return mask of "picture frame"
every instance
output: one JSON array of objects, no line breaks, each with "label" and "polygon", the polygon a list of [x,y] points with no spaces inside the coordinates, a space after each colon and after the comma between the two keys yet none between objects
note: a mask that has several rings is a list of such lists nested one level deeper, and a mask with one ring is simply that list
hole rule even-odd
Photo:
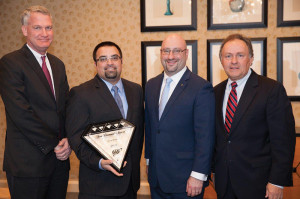
[{"label": "picture frame", "polygon": [[208,16],[207,17],[208,30],[225,29],[230,29],[253,28],[267,28],[267,18],[268,0],[264,0],[258,1],[254,1],[236,0],[231,2],[235,3],[237,2],[240,4],[232,4],[227,1],[211,0],[207,0],[208,4],[207,9]]},{"label": "picture frame", "polygon": [[277,25],[278,27],[295,26],[300,26],[300,7],[299,0],[291,0],[287,1],[281,0],[277,0]]},{"label": "picture frame", "polygon": [[158,0],[160,1],[154,0],[140,0],[141,32],[167,31],[193,30],[197,30],[197,0]]},{"label": "picture frame", "polygon": [[[228,78],[223,68],[219,58],[219,50],[221,46],[223,39],[214,39],[210,40],[207,40],[207,80],[211,82],[213,86],[215,86]],[[267,53],[267,38],[251,38],[254,54],[254,58],[253,63],[251,67],[257,74],[265,76],[267,75],[266,69]]]},{"label": "picture frame", "polygon": [[281,38],[277,38],[277,80],[282,83],[286,90],[288,96],[291,101],[300,101],[300,66],[299,68],[300,62],[300,37],[279,37]]},{"label": "picture frame", "polygon": [[[142,66],[142,86],[144,90],[145,88],[146,82],[150,79],[158,75],[164,71],[163,67],[160,60],[160,52],[162,41],[142,41],[141,44]],[[188,68],[194,73],[197,74],[197,40],[188,40],[186,41],[187,45],[187,49],[189,49],[189,53],[187,63]]]}]

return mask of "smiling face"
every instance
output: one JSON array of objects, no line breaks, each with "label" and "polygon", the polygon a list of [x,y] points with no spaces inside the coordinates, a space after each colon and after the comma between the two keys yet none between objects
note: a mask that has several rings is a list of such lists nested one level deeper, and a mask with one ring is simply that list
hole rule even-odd
[{"label": "smiling face", "polygon": [[49,15],[45,15],[41,13],[36,12],[32,12],[29,17],[28,20],[27,24],[23,25],[22,28],[23,35],[27,38],[27,44],[34,50],[42,55],[44,55],[51,44],[53,40],[53,36],[52,23],[51,17]]},{"label": "smiling face", "polygon": [[[169,36],[163,41],[161,48],[161,62],[164,68],[165,73],[169,76],[171,76],[177,73],[183,69],[186,65],[186,61],[188,57],[188,49],[186,49],[186,44],[185,40],[178,35],[174,34]],[[169,54],[165,54],[164,51],[169,51]],[[173,53],[177,51],[179,52],[175,53]]]},{"label": "smiling face", "polygon": [[254,58],[250,57],[249,50],[245,42],[241,40],[237,39],[233,39],[235,40],[228,41],[224,46],[221,53],[221,62],[226,74],[232,81],[236,81],[243,78],[248,72],[250,67],[252,64]]},{"label": "smiling face", "polygon": [[95,64],[96,64],[97,72],[100,77],[114,85],[120,80],[121,73],[122,69],[122,59],[120,54],[118,50],[115,46],[103,46],[98,49],[96,53],[96,59],[98,59]]}]

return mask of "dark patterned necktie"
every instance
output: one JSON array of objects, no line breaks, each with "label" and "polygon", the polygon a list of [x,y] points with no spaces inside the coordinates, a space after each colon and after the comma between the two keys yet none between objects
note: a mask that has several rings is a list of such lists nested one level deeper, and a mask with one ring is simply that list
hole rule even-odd
[{"label": "dark patterned necktie", "polygon": [[238,86],[236,82],[232,82],[231,85],[232,88],[230,93],[228,99],[226,110],[225,121],[225,127],[227,132],[230,133],[231,125],[233,120],[234,114],[236,110],[237,106],[237,96],[236,87]]},{"label": "dark patterned necktie", "polygon": [[47,80],[53,95],[55,96],[53,88],[53,86],[50,74],[47,68],[47,66],[45,60],[46,56],[42,56],[41,59],[42,57],[42,69]]}]

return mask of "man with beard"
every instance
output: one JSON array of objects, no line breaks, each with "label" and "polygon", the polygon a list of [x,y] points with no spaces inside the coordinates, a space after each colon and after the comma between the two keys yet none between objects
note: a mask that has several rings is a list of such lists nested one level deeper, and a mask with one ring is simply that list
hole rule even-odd
[{"label": "man with beard", "polygon": [[204,188],[208,185],[207,176],[210,172],[210,164],[212,156],[214,139],[214,107],[215,103],[213,89],[210,83],[193,73],[187,68],[186,63],[188,56],[188,51],[185,40],[177,34],[171,34],[163,42],[161,48],[161,61],[165,72],[148,81],[146,85],[145,104],[145,122],[146,126],[145,135],[145,158],[149,160],[149,169],[147,166],[148,180],[150,185],[151,195],[153,199],[177,198],[188,198],[193,197],[199,199],[203,198],[204,192]]},{"label": "man with beard", "polygon": [[[120,78],[122,69],[122,52],[118,45],[109,41],[101,43],[96,46],[93,53],[93,57],[97,71],[97,75],[92,79],[70,90],[70,99],[67,106],[67,115],[66,128],[71,147],[75,152],[80,162],[79,187],[79,199],[133,199],[137,197],[137,192],[140,186],[140,160],[143,143],[143,99],[142,88],[137,84]],[[122,119],[123,118],[135,125],[135,131],[125,160],[126,164],[120,174],[111,166],[112,160],[106,160],[82,140],[81,136],[87,126],[90,124]]]}]

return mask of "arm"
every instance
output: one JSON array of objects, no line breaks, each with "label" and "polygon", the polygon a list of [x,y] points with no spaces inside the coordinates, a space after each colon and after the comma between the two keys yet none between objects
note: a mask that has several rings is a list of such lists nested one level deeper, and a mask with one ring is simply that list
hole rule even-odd
[{"label": "arm", "polygon": [[211,84],[206,84],[199,92],[196,99],[194,107],[194,120],[195,142],[195,158],[193,167],[193,171],[191,175],[188,180],[187,186],[187,190],[188,196],[194,196],[200,194],[202,190],[203,185],[203,181],[206,181],[208,173],[210,175],[210,168],[214,144],[214,135],[215,113],[215,100],[213,90]]},{"label": "arm", "polygon": [[89,112],[89,106],[85,103],[84,99],[82,99],[80,91],[73,88],[70,92],[70,97],[67,104],[66,113],[66,130],[69,143],[71,147],[74,151],[79,160],[92,169],[96,171],[103,171],[99,169],[99,162],[101,158],[98,154],[87,145],[81,138],[81,136],[89,122],[90,113]]},{"label": "arm", "polygon": [[5,107],[7,114],[14,124],[25,137],[32,143],[37,146],[40,151],[45,154],[49,153],[58,143],[57,132],[53,132],[53,130],[37,115],[35,111],[32,107],[26,93],[26,90],[31,88],[26,87],[25,80],[26,78],[24,72],[22,71],[23,67],[22,66],[23,62],[19,60],[5,57],[0,60],[0,91]]}]

